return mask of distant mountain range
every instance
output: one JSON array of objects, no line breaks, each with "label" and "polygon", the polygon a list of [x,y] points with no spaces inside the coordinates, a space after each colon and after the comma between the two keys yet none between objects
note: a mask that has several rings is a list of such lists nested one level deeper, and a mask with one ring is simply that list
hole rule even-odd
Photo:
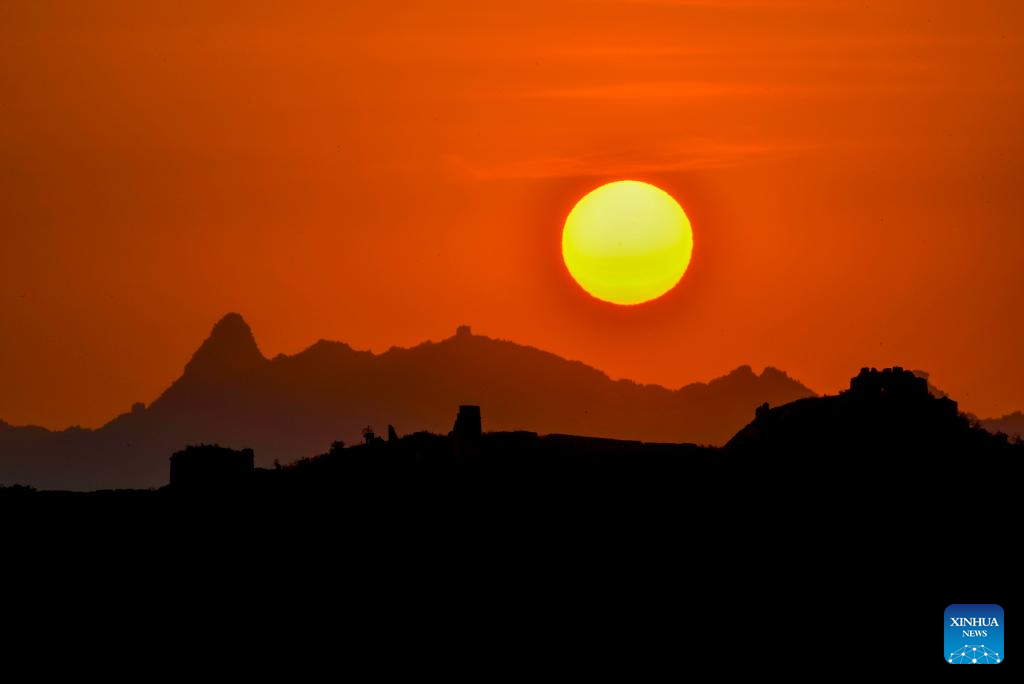
[{"label": "distant mountain range", "polygon": [[[1024,439],[1024,413],[1018,411],[996,418],[980,419],[969,413],[964,413],[967,418],[976,422],[990,432],[994,434],[1003,433],[1009,436]],[[913,370],[914,375],[926,379],[929,392],[936,397],[941,398],[949,396],[948,394],[931,383],[927,372],[919,370]]]},{"label": "distant mountain range", "polygon": [[1024,439],[1024,413],[1017,411],[999,418],[985,419],[978,421],[983,427],[991,432],[996,433],[1002,432],[1012,437],[1016,437]]},{"label": "distant mountain range", "polygon": [[465,325],[451,338],[377,354],[322,340],[296,355],[264,358],[248,325],[239,314],[229,314],[219,321],[185,367],[182,376],[148,407],[140,404],[100,428],[51,431],[36,427],[14,427],[0,421],[0,483],[21,483],[49,489],[83,489],[161,486],[167,481],[169,455],[188,444],[215,443],[236,448],[253,447],[258,465],[267,466],[322,452],[333,441],[358,442],[366,425],[383,433],[390,423],[401,433],[424,430],[446,434],[458,404],[480,404],[486,430],[528,429],[541,433],[561,433],[662,442],[723,444],[752,419],[755,408],[766,402],[772,407],[815,395],[810,389],[771,366],[759,375],[744,365],[723,377],[674,389],[612,379],[592,367],[531,347],[473,334]]}]

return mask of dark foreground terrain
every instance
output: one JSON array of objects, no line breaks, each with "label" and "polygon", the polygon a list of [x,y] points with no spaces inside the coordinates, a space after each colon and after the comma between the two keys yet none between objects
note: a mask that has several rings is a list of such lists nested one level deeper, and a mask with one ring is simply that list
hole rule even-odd
[{"label": "dark foreground terrain", "polygon": [[235,450],[213,445],[193,445],[170,458],[170,484],[158,489],[79,492],[38,491],[20,486],[0,488],[0,501],[57,504],[115,503],[123,506],[229,502],[257,503],[269,507],[320,502],[336,507],[370,505],[382,516],[466,507],[479,511],[492,507],[527,515],[549,508],[640,506],[687,506],[699,502],[730,508],[772,501],[777,507],[799,502],[826,505],[860,496],[902,492],[902,499],[965,468],[982,473],[975,480],[994,490],[1015,470],[1024,450],[1020,440],[988,432],[958,412],[955,401],[930,394],[925,380],[899,368],[880,371],[865,368],[840,395],[801,399],[772,409],[766,404],[724,447],[618,440],[523,431],[483,432],[479,406],[461,406],[453,429],[445,436],[422,431],[400,437],[390,425],[386,437],[367,429],[360,444],[348,446],[336,441],[326,453],[270,468],[256,468],[253,450]]},{"label": "dark foreground terrain", "polygon": [[[46,592],[25,594],[32,602],[60,587],[76,596],[130,595],[141,612],[157,611],[191,641],[217,645],[230,633],[247,635],[248,657],[283,634],[310,649],[346,659],[372,654],[375,666],[442,667],[487,672],[554,655],[601,669],[628,647],[673,660],[673,667],[760,667],[777,659],[777,638],[760,636],[800,625],[805,661],[831,668],[839,631],[859,631],[860,614],[926,614],[945,586],[961,591],[965,579],[949,556],[956,546],[984,547],[983,591],[999,592],[1012,568],[1004,556],[1016,534],[1012,504],[1023,446],[971,424],[951,400],[930,395],[923,380],[898,369],[863,371],[845,393],[758,409],[752,421],[723,447],[624,441],[528,432],[483,432],[479,408],[463,406],[450,433],[370,434],[353,447],[335,443],[326,453],[277,467],[256,468],[254,452],[199,444],[174,453],[168,465],[169,484],[158,489],[73,492],[10,487],[0,490],[13,568],[29,557],[10,542],[21,533],[49,549]],[[870,666],[914,667],[935,644],[921,636],[873,659]],[[626,671],[636,674],[648,659],[630,657]],[[699,649],[692,665],[683,651]]]}]

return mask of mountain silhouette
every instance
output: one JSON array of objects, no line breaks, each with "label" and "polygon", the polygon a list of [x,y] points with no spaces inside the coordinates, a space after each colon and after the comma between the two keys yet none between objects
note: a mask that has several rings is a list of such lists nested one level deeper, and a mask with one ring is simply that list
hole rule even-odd
[{"label": "mountain silhouette", "polygon": [[199,348],[185,367],[182,380],[208,380],[225,378],[254,371],[260,367],[266,360],[259,349],[251,329],[238,313],[229,313],[216,323],[207,339]]},{"label": "mountain silhouette", "polygon": [[181,376],[147,407],[139,404],[95,431],[76,428],[55,432],[35,427],[14,427],[0,423],[0,483],[20,483],[48,489],[83,489],[162,486],[167,480],[167,456],[188,444],[214,443],[233,448],[253,448],[258,466],[267,466],[276,460],[286,463],[321,451],[334,441],[357,442],[368,424],[382,430],[391,423],[403,434],[422,430],[446,434],[451,425],[451,407],[472,403],[486,408],[489,429],[560,433],[655,442],[722,444],[747,422],[755,407],[767,402],[773,406],[813,395],[813,391],[771,366],[759,374],[743,365],[724,377],[675,389],[611,379],[598,369],[531,347],[475,334],[464,325],[452,337],[407,348],[394,347],[381,354],[355,350],[345,343],[321,340],[298,354],[264,358],[245,319],[233,312],[221,319],[187,364]]},{"label": "mountain silhouette", "polygon": [[[234,449],[215,444],[194,444],[170,455],[169,484],[159,490],[96,492],[101,498],[140,502],[135,493],[159,495],[150,501],[234,502],[263,503],[271,507],[313,502],[342,502],[355,510],[388,511],[399,520],[439,507],[503,515],[517,510],[525,499],[531,508],[512,515],[544,519],[544,510],[601,507],[611,500],[636,510],[656,499],[670,508],[678,501],[706,501],[711,507],[722,494],[776,515],[803,515],[802,505],[849,516],[851,503],[866,492],[890,493],[909,486],[919,489],[966,476],[960,491],[1005,495],[1024,445],[985,430],[959,411],[955,400],[930,393],[926,379],[896,367],[880,370],[864,368],[838,396],[808,397],[772,409],[766,402],[755,410],[754,419],[722,447],[518,431],[484,430],[480,405],[460,405],[448,433],[420,431],[400,436],[390,423],[385,438],[364,427],[361,444],[348,445],[336,440],[327,452],[269,468],[257,467],[253,449]],[[23,497],[35,490],[0,488],[0,497]],[[892,503],[909,501],[903,494]]]},{"label": "mountain silhouette", "polygon": [[982,426],[989,431],[995,433],[1003,433],[1015,438],[1024,439],[1024,412],[1017,411],[998,418],[984,419],[979,421]]},{"label": "mountain silhouette", "polygon": [[982,455],[1008,454],[1016,450],[1004,435],[994,435],[960,412],[957,403],[947,396],[934,396],[925,377],[898,367],[882,369],[865,368],[851,381],[848,389],[836,395],[803,399],[773,408],[766,405],[756,410],[754,420],[736,434],[724,447],[728,455],[753,455],[766,462],[778,463],[780,458],[802,457],[833,460],[843,456],[855,457],[863,463],[878,464],[881,456],[893,456],[885,468],[903,467],[925,456],[934,464],[939,457],[952,456],[958,459]]}]

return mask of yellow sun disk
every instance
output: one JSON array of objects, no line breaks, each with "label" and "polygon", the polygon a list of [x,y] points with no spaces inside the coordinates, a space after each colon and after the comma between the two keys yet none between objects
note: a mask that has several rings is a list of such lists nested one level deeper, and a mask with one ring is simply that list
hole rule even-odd
[{"label": "yellow sun disk", "polygon": [[563,258],[570,273],[583,289],[598,299],[618,304],[636,304],[660,297],[675,286],[686,271],[692,252],[692,231],[689,221],[680,205],[669,195],[655,186],[637,181],[618,181],[601,186],[582,198],[567,217],[562,238]]}]

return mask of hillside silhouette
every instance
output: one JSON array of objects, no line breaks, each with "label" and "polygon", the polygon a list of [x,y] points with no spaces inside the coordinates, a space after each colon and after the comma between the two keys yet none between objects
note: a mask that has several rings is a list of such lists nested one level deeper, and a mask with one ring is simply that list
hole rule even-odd
[{"label": "hillside silhouette", "polygon": [[58,432],[0,424],[0,483],[25,483],[39,488],[83,490],[117,487],[159,487],[167,481],[167,456],[187,444],[214,443],[231,448],[253,448],[257,465],[265,467],[320,452],[334,440],[358,443],[364,426],[393,424],[404,434],[423,430],[443,434],[451,428],[451,407],[471,403],[485,407],[490,430],[521,430],[657,442],[723,444],[749,420],[755,407],[767,402],[773,406],[813,395],[810,389],[770,366],[759,375],[746,365],[707,383],[694,383],[675,390],[610,378],[597,369],[530,347],[474,334],[464,325],[450,338],[409,348],[393,348],[381,354],[355,350],[346,344],[321,340],[298,354],[264,358],[249,327],[239,314],[222,317],[185,367],[181,376],[149,406],[139,405],[96,430],[74,428]]},{"label": "hillside silhouette", "polygon": [[[912,484],[917,488],[964,473],[983,474],[981,491],[1002,493],[1024,453],[1024,443],[988,432],[959,412],[955,401],[929,393],[926,380],[898,367],[880,370],[864,368],[839,395],[805,398],[774,408],[765,404],[755,410],[754,419],[722,447],[485,429],[479,405],[461,405],[447,433],[419,431],[402,436],[390,423],[383,437],[367,426],[357,444],[335,441],[327,452],[269,468],[257,467],[254,451],[204,443],[181,449],[162,459],[164,487],[143,492],[128,490],[87,493],[38,492],[24,487],[5,488],[0,494],[5,499],[137,501],[146,493],[152,502],[263,502],[272,508],[319,501],[360,516],[371,510],[376,524],[448,512],[460,518],[467,511],[542,523],[548,513],[573,516],[575,511],[620,508],[633,512],[647,508],[716,507],[722,498],[737,499],[767,515],[805,515],[800,507],[810,503],[820,510],[835,508],[849,519],[853,509],[843,509],[867,492],[881,493]],[[989,473],[998,473],[1002,478],[990,482]],[[489,525],[483,517],[472,524]],[[904,496],[888,503],[897,506]]]},{"label": "hillside silhouette", "polygon": [[882,369],[865,368],[851,380],[849,388],[837,395],[803,399],[773,408],[766,405],[757,410],[754,420],[734,436],[723,448],[731,456],[752,455],[764,460],[774,457],[831,459],[847,456],[875,462],[883,455],[900,458],[903,464],[908,458],[952,456],[958,458],[1019,453],[1021,449],[1004,435],[993,434],[959,411],[957,403],[947,396],[937,396],[931,392],[926,378],[898,367]]}]

